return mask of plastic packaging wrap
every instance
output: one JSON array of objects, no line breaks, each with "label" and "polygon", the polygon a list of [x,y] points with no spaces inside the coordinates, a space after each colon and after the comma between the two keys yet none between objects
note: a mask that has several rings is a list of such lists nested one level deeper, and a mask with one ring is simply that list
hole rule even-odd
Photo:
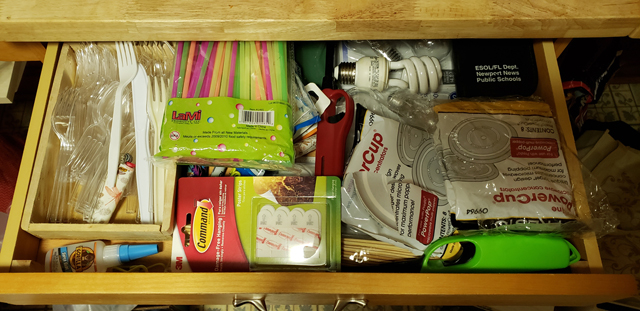
[{"label": "plastic packaging wrap", "polygon": [[[594,232],[598,238],[605,236],[616,231],[617,227],[620,223],[616,212],[609,203],[606,192],[602,188],[597,179],[584,165],[581,165],[581,170],[583,178],[586,196],[587,196],[590,214],[590,218],[587,220],[580,220],[589,226],[589,230]],[[571,153],[570,157],[576,156]]]},{"label": "plastic packaging wrap", "polygon": [[[439,204],[439,199],[437,195],[412,184],[395,181],[391,178],[380,174],[361,172],[347,173],[344,179],[342,190],[342,221],[347,224],[353,226],[379,240],[410,251],[417,256],[421,254],[429,243],[453,232],[448,207]],[[387,202],[392,202],[390,209]]]},{"label": "plastic packaging wrap", "polygon": [[172,98],[168,101],[163,122],[160,152],[155,154],[156,159],[169,159],[185,164],[193,164],[268,169],[284,169],[291,166],[294,158],[292,138],[293,133],[292,110],[288,102],[288,50],[286,42],[184,42],[178,44],[172,90]]},{"label": "plastic packaging wrap", "polygon": [[461,102],[436,107],[439,120],[435,143],[441,149],[445,171],[446,194],[457,221],[478,221],[481,228],[489,228],[531,220],[535,222],[558,222],[575,219],[577,215],[573,202],[571,184],[558,133],[548,105],[543,103],[514,101],[497,103]]},{"label": "plastic packaging wrap", "polygon": [[[313,100],[306,91],[296,69],[296,72],[291,73],[290,96],[293,112],[294,122],[294,134],[293,136],[294,140],[300,138],[311,129],[313,125],[320,122],[320,117]],[[294,62],[292,65],[297,69],[297,67]]]},{"label": "plastic packaging wrap", "polygon": [[367,88],[360,88],[356,87],[348,90],[347,92],[352,98],[356,104],[360,104],[365,108],[380,116],[394,120],[431,133],[435,131],[437,120],[437,116],[432,108],[437,104],[445,102],[445,100],[431,101],[419,95],[412,94],[406,90],[400,89],[392,89],[382,92]]},{"label": "plastic packaging wrap", "polygon": [[302,157],[303,156],[315,150],[316,150],[317,137],[316,133],[308,138],[305,139],[295,143],[294,145],[294,149],[296,153],[296,158]]},{"label": "plastic packaging wrap", "polygon": [[[396,42],[394,41],[372,40],[365,41],[370,45],[371,49],[372,49],[379,55],[390,61],[399,61],[403,59],[403,58],[399,51],[395,48]],[[410,47],[409,45],[410,52],[414,52]]]},{"label": "plastic packaging wrap", "polygon": [[[346,91],[355,86],[374,88],[381,91],[393,86],[408,89],[415,93],[419,93],[427,99],[452,99],[456,98],[450,42],[446,40],[400,40],[396,41],[343,41],[337,47],[334,77]],[[372,68],[377,69],[369,72]]]},{"label": "plastic packaging wrap", "polygon": [[[454,225],[460,229],[476,229],[504,231],[553,232],[568,236],[578,235],[588,231],[601,235],[614,229],[617,222],[602,190],[573,153],[566,153],[566,149],[548,105],[542,102],[513,100],[496,102],[459,102],[437,106],[439,122],[435,137],[436,144],[441,151],[447,197],[455,217]],[[584,179],[584,183],[574,183],[580,174]]]},{"label": "plastic packaging wrap", "polygon": [[445,59],[452,52],[452,47],[451,40],[433,39],[421,39],[423,40],[410,41],[413,45],[413,49],[417,56],[428,56],[435,57],[440,60]]},{"label": "plastic packaging wrap", "polygon": [[[431,242],[452,233],[454,229],[451,224],[448,204],[444,187],[444,179],[441,174],[442,169],[433,140],[432,134],[422,130],[376,114],[371,111],[357,115],[356,124],[362,124],[358,129],[359,142],[354,148],[347,166],[343,187],[343,222],[354,226],[379,240],[412,251],[416,256]],[[369,90],[364,90],[363,94],[380,94]]]}]

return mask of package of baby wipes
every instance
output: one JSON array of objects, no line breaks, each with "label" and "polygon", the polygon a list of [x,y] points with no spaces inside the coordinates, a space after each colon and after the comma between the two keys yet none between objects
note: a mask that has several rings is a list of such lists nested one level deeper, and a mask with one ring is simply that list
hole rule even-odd
[{"label": "package of baby wipes", "polygon": [[156,159],[170,159],[182,164],[192,164],[278,170],[285,169],[292,166],[294,160],[293,133],[290,120],[291,108],[287,102],[275,100],[266,101],[246,100],[227,97],[217,97],[213,98],[173,98],[167,102],[162,128],[160,152],[154,155]]}]

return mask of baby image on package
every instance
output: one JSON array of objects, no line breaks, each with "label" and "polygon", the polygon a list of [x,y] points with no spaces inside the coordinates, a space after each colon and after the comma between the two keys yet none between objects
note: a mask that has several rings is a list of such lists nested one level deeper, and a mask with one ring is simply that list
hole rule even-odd
[{"label": "baby image on package", "polygon": [[292,165],[294,157],[291,123],[291,110],[288,102],[275,100],[267,101],[247,100],[225,97],[213,98],[172,98],[167,104],[162,129],[160,151],[154,157],[161,159],[170,158],[182,163],[269,169],[283,169]]}]

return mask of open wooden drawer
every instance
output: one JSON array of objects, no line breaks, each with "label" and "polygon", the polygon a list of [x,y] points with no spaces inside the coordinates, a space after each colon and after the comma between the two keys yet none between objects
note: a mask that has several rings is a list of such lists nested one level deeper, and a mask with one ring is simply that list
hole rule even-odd
[{"label": "open wooden drawer", "polygon": [[[629,297],[637,293],[635,279],[629,275],[604,275],[595,236],[573,241],[583,257],[581,261],[571,266],[571,274],[412,274],[364,273],[123,273],[61,274],[20,272],[28,271],[30,263],[44,263],[44,255],[50,248],[75,242],[70,240],[42,240],[22,231],[20,224],[37,153],[44,151],[37,148],[43,128],[50,125],[43,121],[50,94],[57,94],[58,90],[51,87],[61,45],[52,43],[48,48],[32,118],[12,209],[0,259],[0,281],[5,285],[0,287],[0,301],[15,304],[230,304],[236,299],[265,299],[267,304],[334,304],[337,300],[366,299],[372,304],[447,305],[587,305]],[[558,127],[568,149],[575,149],[552,41],[541,41],[534,44],[539,73],[538,94],[550,104],[559,122]],[[570,174],[576,189],[576,204],[587,204],[581,180],[579,164],[568,159]],[[159,254],[145,258],[145,262],[170,262],[171,241],[164,241]]]}]

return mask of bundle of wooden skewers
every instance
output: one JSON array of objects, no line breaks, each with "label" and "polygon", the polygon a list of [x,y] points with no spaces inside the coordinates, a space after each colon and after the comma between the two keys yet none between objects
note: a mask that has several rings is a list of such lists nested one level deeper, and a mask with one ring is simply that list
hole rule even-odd
[{"label": "bundle of wooden skewers", "polygon": [[421,256],[417,256],[410,251],[385,242],[375,240],[343,237],[342,240],[342,266],[364,266],[379,265],[389,263],[416,260]]}]

